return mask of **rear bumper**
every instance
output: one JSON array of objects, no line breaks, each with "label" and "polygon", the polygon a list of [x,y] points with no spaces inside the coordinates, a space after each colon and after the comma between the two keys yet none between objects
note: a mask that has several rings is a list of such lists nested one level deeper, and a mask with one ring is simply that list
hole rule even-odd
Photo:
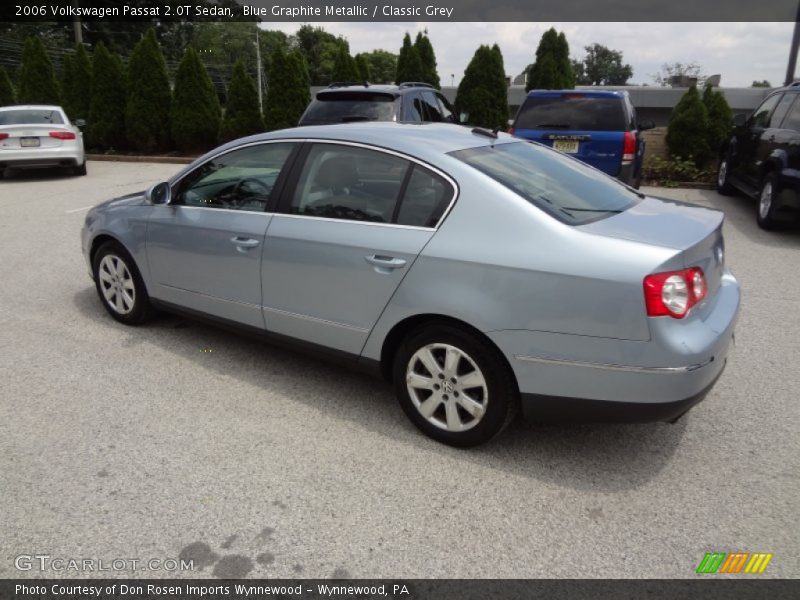
[{"label": "rear bumper", "polygon": [[74,146],[48,149],[12,150],[6,150],[0,151],[0,168],[30,168],[64,166],[75,166],[83,164],[85,155],[82,149]]}]

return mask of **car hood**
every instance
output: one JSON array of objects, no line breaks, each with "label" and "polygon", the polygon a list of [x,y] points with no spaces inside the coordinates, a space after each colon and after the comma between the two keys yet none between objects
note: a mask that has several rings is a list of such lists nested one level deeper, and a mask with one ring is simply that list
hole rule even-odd
[{"label": "car hood", "polygon": [[145,191],[141,191],[124,195],[103,202],[95,206],[95,209],[115,208],[125,206],[130,206],[146,204]]},{"label": "car hood", "polygon": [[579,227],[588,233],[630,240],[669,248],[682,249],[692,246],[718,228],[724,219],[724,214],[720,211],[689,204],[674,200],[647,197],[631,208],[617,215]]}]

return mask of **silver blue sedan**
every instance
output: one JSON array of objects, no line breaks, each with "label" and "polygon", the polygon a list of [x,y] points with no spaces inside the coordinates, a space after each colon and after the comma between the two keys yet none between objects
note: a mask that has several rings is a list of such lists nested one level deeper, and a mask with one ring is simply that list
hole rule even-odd
[{"label": "silver blue sedan", "polygon": [[739,284],[725,265],[721,212],[644,196],[592,168],[549,148],[485,130],[438,124],[363,123],[285,130],[236,140],[205,155],[169,179],[143,192],[105,202],[89,211],[82,233],[82,248],[101,301],[111,317],[127,325],[140,324],[157,308],[230,325],[274,341],[296,344],[378,373],[392,382],[405,413],[426,434],[449,445],[470,446],[489,440],[509,422],[520,405],[527,418],[631,421],[674,420],[703,398],[723,371],[739,308]]}]

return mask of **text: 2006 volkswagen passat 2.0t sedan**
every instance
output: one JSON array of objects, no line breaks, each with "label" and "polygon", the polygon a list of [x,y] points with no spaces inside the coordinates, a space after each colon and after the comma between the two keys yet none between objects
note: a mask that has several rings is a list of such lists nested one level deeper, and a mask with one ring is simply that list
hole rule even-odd
[{"label": "text: 2006 volkswagen passat 2.0t sedan", "polygon": [[500,431],[520,402],[525,416],[535,420],[560,419],[635,421],[674,420],[702,398],[723,371],[739,308],[739,284],[724,265],[721,212],[645,197],[592,168],[547,147],[488,131],[441,124],[364,123],[285,130],[237,140],[214,150],[151,190],[108,201],[89,211],[82,234],[83,251],[104,307],[124,324],[140,324],[155,307],[232,324],[278,341],[291,341],[353,361],[392,380],[403,409],[416,426],[435,439],[458,446],[476,445]]}]

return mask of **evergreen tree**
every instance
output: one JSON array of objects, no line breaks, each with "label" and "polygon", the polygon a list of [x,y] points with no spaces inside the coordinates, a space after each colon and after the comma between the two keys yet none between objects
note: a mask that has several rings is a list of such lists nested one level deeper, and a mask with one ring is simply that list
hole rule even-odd
[{"label": "evergreen tree", "polygon": [[61,86],[62,94],[62,106],[70,119],[74,120],[78,118],[88,119],[90,107],[92,70],[90,58],[83,45],[79,43],[75,51],[65,55],[62,65],[62,82]]},{"label": "evergreen tree", "polygon": [[526,91],[533,89],[569,89],[574,87],[575,77],[572,64],[569,57],[569,47],[564,33],[558,34],[555,29],[551,28],[544,33],[536,50],[536,59],[529,69],[526,86]]},{"label": "evergreen tree", "polygon": [[16,93],[12,82],[6,70],[0,65],[0,106],[6,106],[16,104]]},{"label": "evergreen tree", "polygon": [[456,111],[469,114],[467,120],[470,124],[491,128],[506,128],[508,115],[507,92],[502,56],[496,44],[493,48],[483,45],[478,48],[466,69],[464,77],[458,87],[456,101]]},{"label": "evergreen tree", "polygon": [[692,160],[698,168],[702,168],[711,153],[708,143],[708,118],[707,111],[695,86],[691,86],[671,112],[665,140],[670,154],[673,158],[688,160]]},{"label": "evergreen tree", "polygon": [[559,32],[556,47],[556,63],[560,86],[563,89],[573,89],[575,85],[575,78],[570,57],[569,45],[564,32]]},{"label": "evergreen tree", "polygon": [[303,58],[296,52],[285,53],[283,49],[279,48],[273,53],[268,76],[268,87],[264,118],[266,130],[273,130],[296,126],[298,121],[308,102],[309,92],[307,71]]},{"label": "evergreen tree", "polygon": [[186,51],[177,70],[170,118],[172,138],[179,149],[186,152],[207,150],[217,143],[221,120],[221,112],[216,92],[206,69],[200,60],[195,50],[190,46]]},{"label": "evergreen tree", "polygon": [[131,56],[128,68],[128,95],[125,111],[125,120],[128,139],[134,148],[144,151],[163,151],[169,147],[171,94],[165,60],[161,47],[156,38],[155,31],[152,27],[136,45]]},{"label": "evergreen tree", "polygon": [[708,131],[707,140],[710,152],[714,153],[718,151],[721,147],[730,137],[732,130],[733,113],[725,98],[721,92],[712,89],[711,85],[707,85],[704,90],[702,97],[702,101],[706,109],[708,117]]},{"label": "evergreen tree", "polygon": [[18,100],[20,104],[39,104],[58,105],[60,101],[59,88],[51,61],[44,46],[38,37],[30,36],[26,41],[22,53],[22,61],[19,76]]},{"label": "evergreen tree", "polygon": [[427,35],[427,31],[424,34],[421,32],[418,33],[414,44],[420,59],[422,70],[422,79],[418,80],[431,84],[438,89],[441,87],[437,69],[437,65],[434,50],[430,41]]},{"label": "evergreen tree", "polygon": [[220,136],[222,141],[227,141],[264,131],[264,124],[258,101],[258,95],[255,83],[247,73],[243,62],[240,58],[234,65],[232,76],[228,89],[225,113],[222,123]]},{"label": "evergreen tree", "polygon": [[89,147],[105,150],[124,146],[125,136],[125,114],[124,110],[126,97],[124,72],[122,63],[118,56],[110,54],[101,41],[95,48],[92,61],[92,82],[87,136]]},{"label": "evergreen tree", "polygon": [[358,80],[361,81],[367,82],[371,81],[372,77],[370,66],[364,54],[359,54],[355,56],[355,63],[358,73]]},{"label": "evergreen tree", "polygon": [[355,61],[350,54],[347,46],[340,44],[335,60],[332,75],[332,81],[337,82],[355,82],[360,81],[358,70]]},{"label": "evergreen tree", "polygon": [[418,81],[422,81],[424,76],[422,64],[417,48],[412,44],[410,36],[407,32],[404,37],[402,46],[398,57],[395,81],[398,84],[405,82]]}]

